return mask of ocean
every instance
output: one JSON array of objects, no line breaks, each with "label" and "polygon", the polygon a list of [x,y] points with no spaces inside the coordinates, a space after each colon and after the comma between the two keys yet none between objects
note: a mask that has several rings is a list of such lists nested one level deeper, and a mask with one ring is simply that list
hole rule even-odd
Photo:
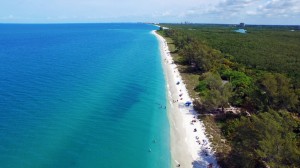
[{"label": "ocean", "polygon": [[169,125],[166,111],[164,107],[166,103],[166,91],[158,41],[150,32],[158,28],[152,25],[140,24],[116,24],[0,24],[0,168],[50,168],[54,167],[73,168],[81,167],[90,168],[165,168],[170,167],[170,150]]}]

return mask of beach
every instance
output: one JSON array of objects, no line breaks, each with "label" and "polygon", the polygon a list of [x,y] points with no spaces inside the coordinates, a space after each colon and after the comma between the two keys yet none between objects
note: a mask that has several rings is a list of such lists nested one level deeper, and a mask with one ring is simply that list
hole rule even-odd
[{"label": "beach", "polygon": [[182,79],[176,65],[174,63],[169,51],[167,43],[165,39],[154,31],[152,33],[156,36],[159,42],[161,54],[162,63],[166,82],[167,98],[167,107],[168,115],[170,126],[170,138],[171,162],[171,167],[197,168],[210,167],[218,167],[216,159],[207,135],[205,133],[205,128],[203,123],[197,117],[197,113],[193,110],[193,106],[189,104],[192,100],[189,95],[183,80]]}]

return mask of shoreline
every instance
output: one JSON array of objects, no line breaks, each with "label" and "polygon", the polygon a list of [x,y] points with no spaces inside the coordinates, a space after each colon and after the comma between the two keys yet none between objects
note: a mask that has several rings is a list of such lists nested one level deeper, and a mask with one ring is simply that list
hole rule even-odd
[{"label": "shoreline", "polygon": [[165,78],[166,82],[167,102],[167,113],[169,121],[170,127],[170,139],[171,161],[171,167],[177,167],[180,163],[180,167],[189,168],[205,168],[211,164],[215,167],[218,167],[216,159],[212,150],[211,145],[207,136],[206,137],[205,128],[203,122],[197,119],[197,113],[193,110],[192,106],[188,107],[184,104],[189,101],[192,102],[185,85],[176,66],[173,62],[173,60],[170,54],[166,40],[161,36],[154,31],[150,32],[157,37],[161,54],[161,59]]}]

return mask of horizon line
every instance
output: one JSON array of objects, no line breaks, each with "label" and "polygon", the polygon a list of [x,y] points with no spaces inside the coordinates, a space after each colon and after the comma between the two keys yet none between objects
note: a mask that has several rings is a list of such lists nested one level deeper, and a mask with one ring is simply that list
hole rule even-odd
[{"label": "horizon line", "polygon": [[265,26],[300,26],[300,24],[264,24],[250,23],[248,24],[244,22],[236,23],[214,23],[188,22],[144,22],[138,21],[134,22],[132,21],[130,22],[0,22],[0,24],[156,24],[154,25],[163,24],[174,24],[191,25],[195,25],[199,24],[206,25],[237,25],[241,23],[245,23],[246,27],[248,25],[254,26],[256,25]]}]

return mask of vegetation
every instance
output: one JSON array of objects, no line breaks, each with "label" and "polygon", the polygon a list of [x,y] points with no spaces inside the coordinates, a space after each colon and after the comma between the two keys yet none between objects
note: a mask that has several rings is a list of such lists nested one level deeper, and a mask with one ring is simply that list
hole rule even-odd
[{"label": "vegetation", "polygon": [[253,68],[275,72],[284,73],[293,78],[294,81],[298,81],[299,86],[300,74],[300,68],[299,64],[300,58],[300,31],[290,31],[294,27],[247,27],[247,34],[237,33],[233,31],[237,27],[228,26],[182,25],[171,25],[171,27],[181,31],[188,37],[194,37],[195,39],[199,39],[208,46],[222,52],[227,59],[241,63],[249,68]]},{"label": "vegetation", "polygon": [[[300,57],[300,31],[291,32],[285,27],[278,28],[254,27],[248,29],[248,34],[241,34],[233,32],[233,27],[196,25],[163,25],[171,28],[158,32],[166,37],[171,38],[174,46],[171,54],[176,56],[175,63],[185,67],[183,72],[193,75],[193,80],[197,74],[199,82],[192,88],[196,96],[194,104],[200,113],[211,113],[219,109],[222,113],[213,119],[205,117],[202,119],[216,122],[210,125],[214,128],[209,130],[220,140],[224,136],[231,148],[217,149],[220,163],[223,167],[297,167],[300,163],[300,123],[299,119],[300,111],[300,70],[297,62]],[[224,109],[230,105],[240,108],[240,113],[236,114],[226,113]],[[227,146],[217,142],[213,140],[214,146]],[[219,129],[219,132],[212,129]]]},{"label": "vegetation", "polygon": [[221,107],[223,112],[224,111],[224,107],[228,106],[229,98],[231,95],[231,85],[232,84],[228,83],[223,84],[221,78],[219,74],[214,74],[211,72],[207,72],[202,75],[198,86],[197,86],[196,90],[198,90],[203,101],[203,110],[208,111],[213,110],[214,107]]},{"label": "vegetation", "polygon": [[233,149],[228,158],[222,161],[226,163],[225,165],[232,167],[239,167],[243,164],[243,167],[263,167],[267,165],[271,167],[296,167],[300,165],[300,157],[299,141],[296,133],[292,132],[297,126],[297,121],[293,119],[289,113],[285,112],[272,111],[260,113],[257,115],[253,115],[250,117],[241,117],[237,119],[229,120],[223,129],[227,139],[232,142]]}]

